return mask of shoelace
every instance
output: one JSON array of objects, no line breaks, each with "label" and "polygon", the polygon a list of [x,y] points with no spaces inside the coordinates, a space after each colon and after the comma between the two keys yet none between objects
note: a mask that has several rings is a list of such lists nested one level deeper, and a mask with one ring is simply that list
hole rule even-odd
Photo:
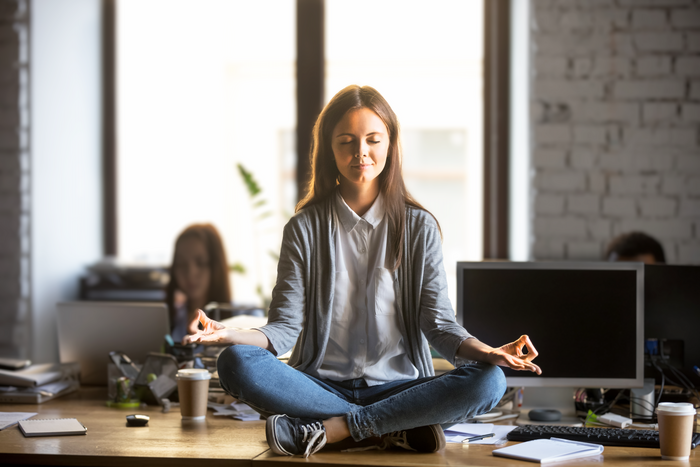
[{"label": "shoelace", "polygon": [[307,441],[308,437],[308,443],[303,456],[306,458],[322,449],[326,445],[327,439],[325,430],[321,422],[316,422],[306,425],[302,425],[303,434],[302,443]]}]

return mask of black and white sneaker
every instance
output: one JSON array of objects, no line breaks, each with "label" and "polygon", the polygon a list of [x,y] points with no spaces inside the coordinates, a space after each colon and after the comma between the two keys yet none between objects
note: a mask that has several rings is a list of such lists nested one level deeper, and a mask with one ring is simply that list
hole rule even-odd
[{"label": "black and white sneaker", "polygon": [[445,448],[446,442],[443,430],[439,424],[434,424],[410,429],[392,432],[384,435],[375,444],[345,449],[344,452],[349,452],[375,450],[384,450],[392,448],[399,448],[411,451],[425,453],[433,453]]},{"label": "black and white sneaker", "polygon": [[273,415],[266,420],[266,437],[268,444],[273,452],[279,455],[293,455],[302,454],[306,457],[317,452],[325,446],[327,439],[325,429],[321,420],[291,418],[286,415]]},{"label": "black and white sneaker", "polygon": [[444,449],[446,445],[446,441],[443,430],[439,424],[434,424],[390,433],[382,437],[382,442],[383,448],[392,447],[397,447],[413,451],[427,453],[432,453]]}]

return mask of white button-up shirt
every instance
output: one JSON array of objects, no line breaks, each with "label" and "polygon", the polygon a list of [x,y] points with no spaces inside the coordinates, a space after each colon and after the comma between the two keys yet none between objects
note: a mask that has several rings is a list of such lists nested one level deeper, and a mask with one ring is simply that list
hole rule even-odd
[{"label": "white button-up shirt", "polygon": [[345,202],[338,190],[335,202],[340,227],[336,241],[336,265],[332,323],[329,340],[323,362],[318,371],[318,376],[335,381],[362,378],[371,386],[391,381],[416,378],[419,373],[406,354],[395,307],[395,296],[391,263],[387,257],[388,227],[381,193],[363,217],[358,216]]}]

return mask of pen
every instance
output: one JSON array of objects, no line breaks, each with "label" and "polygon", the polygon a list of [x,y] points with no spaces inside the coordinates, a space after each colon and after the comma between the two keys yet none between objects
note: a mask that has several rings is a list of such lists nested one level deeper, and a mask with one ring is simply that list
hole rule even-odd
[{"label": "pen", "polygon": [[468,443],[474,441],[481,440],[486,438],[490,438],[496,435],[493,433],[487,433],[489,434],[485,434],[467,438],[462,441],[464,443]]}]

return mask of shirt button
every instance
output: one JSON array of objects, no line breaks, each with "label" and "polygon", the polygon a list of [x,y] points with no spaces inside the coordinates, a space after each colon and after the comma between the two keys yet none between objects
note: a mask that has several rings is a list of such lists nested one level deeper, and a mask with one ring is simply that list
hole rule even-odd
[{"label": "shirt button", "polygon": [[362,337],[362,339],[360,339],[360,343],[363,344],[365,343],[365,341]]},{"label": "shirt button", "polygon": [[359,253],[365,253],[366,250],[363,248],[362,247],[359,251],[361,252]]}]

